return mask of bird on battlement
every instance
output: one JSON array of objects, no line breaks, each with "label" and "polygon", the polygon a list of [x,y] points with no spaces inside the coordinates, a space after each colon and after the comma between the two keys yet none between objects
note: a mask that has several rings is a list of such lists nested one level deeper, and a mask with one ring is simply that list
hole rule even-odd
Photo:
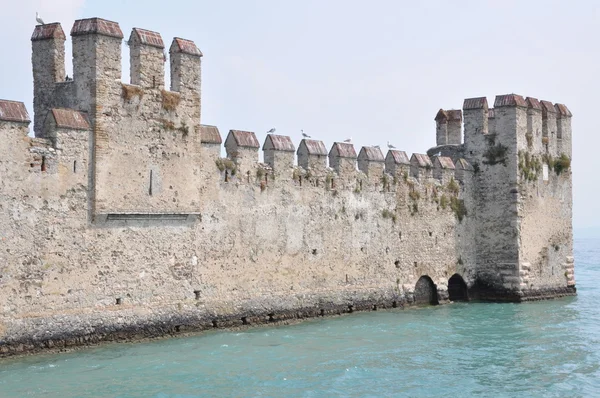
[{"label": "bird on battlement", "polygon": [[274,128],[272,128],[268,131],[266,132],[269,134],[271,134],[275,132],[277,130]]},{"label": "bird on battlement", "polygon": [[44,21],[43,20],[39,15],[37,11],[36,12],[36,20],[39,24],[44,25],[45,25]]},{"label": "bird on battlement", "polygon": [[431,156],[435,156],[438,157],[442,155],[441,151],[439,151],[439,152]]},{"label": "bird on battlement", "polygon": [[344,140],[343,142],[346,143],[351,143],[352,141],[352,137],[349,138]]},{"label": "bird on battlement", "polygon": [[312,137],[304,133],[304,130],[301,130],[301,134],[303,138],[310,138]]},{"label": "bird on battlement", "polygon": [[391,142],[387,141],[387,145],[389,149],[395,149],[397,148],[393,145],[389,143]]}]

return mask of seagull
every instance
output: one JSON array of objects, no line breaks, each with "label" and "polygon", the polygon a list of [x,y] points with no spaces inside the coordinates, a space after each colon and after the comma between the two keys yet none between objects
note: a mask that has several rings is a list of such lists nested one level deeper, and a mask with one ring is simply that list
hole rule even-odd
[{"label": "seagull", "polygon": [[438,152],[438,153],[433,156],[438,156],[438,157],[442,155],[441,151]]},{"label": "seagull", "polygon": [[389,149],[395,149],[397,148],[393,145],[389,143],[391,142],[387,141],[387,145]]},{"label": "seagull", "polygon": [[346,143],[351,143],[352,141],[352,137],[349,138],[344,140],[343,142]]},{"label": "seagull", "polygon": [[374,146],[373,147],[373,148],[380,149],[380,145],[376,145]]},{"label": "seagull", "polygon": [[37,11],[36,12],[36,20],[39,24],[44,25],[45,25],[44,21],[42,19],[39,15]]},{"label": "seagull", "polygon": [[304,133],[304,130],[301,130],[301,135],[302,133],[303,138],[310,138],[312,137]]},{"label": "seagull", "polygon": [[275,128],[272,128],[266,133],[270,134],[274,133],[276,130]]}]

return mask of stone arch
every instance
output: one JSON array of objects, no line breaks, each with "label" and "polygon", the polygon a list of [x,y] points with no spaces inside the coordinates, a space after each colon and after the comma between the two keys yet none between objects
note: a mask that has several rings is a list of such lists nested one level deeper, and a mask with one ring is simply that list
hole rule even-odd
[{"label": "stone arch", "polygon": [[457,273],[453,274],[448,281],[448,289],[449,299],[452,301],[468,301],[468,289],[466,284],[462,276]]},{"label": "stone arch", "polygon": [[415,286],[414,298],[415,304],[436,305],[438,304],[437,287],[429,276],[425,275],[420,277]]}]

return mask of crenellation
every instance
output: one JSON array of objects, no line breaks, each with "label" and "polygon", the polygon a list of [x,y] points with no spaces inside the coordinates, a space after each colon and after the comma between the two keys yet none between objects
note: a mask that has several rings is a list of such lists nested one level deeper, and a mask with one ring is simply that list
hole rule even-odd
[{"label": "crenellation", "polygon": [[385,172],[392,175],[396,177],[405,173],[408,174],[410,167],[410,160],[407,155],[404,151],[390,149],[388,152],[385,159]]},{"label": "crenellation", "polygon": [[31,38],[32,44],[32,58],[34,93],[34,132],[37,137],[44,137],[43,125],[46,114],[50,108],[57,105],[56,96],[56,83],[64,82],[66,78],[65,67],[65,42],[66,38],[60,23],[51,23],[53,24],[37,25],[35,28]]},{"label": "crenellation", "polygon": [[206,163],[210,164],[217,159],[220,155],[222,140],[218,127],[210,125],[199,125],[198,128],[200,136],[201,144],[203,151],[204,156],[202,157],[206,159]]},{"label": "crenellation", "polygon": [[385,165],[385,160],[382,152],[379,147],[367,146],[363,146],[360,151],[357,158],[358,162],[358,169],[366,175],[370,184],[373,185],[378,185],[383,176]]},{"label": "crenellation", "polygon": [[464,131],[464,141],[465,149],[469,155],[473,152],[474,154],[480,148],[485,139],[483,135],[488,134],[488,107],[487,98],[483,97],[465,99],[463,105]]},{"label": "crenellation", "polygon": [[166,61],[166,55],[164,52],[164,44],[162,38],[159,33],[138,28],[133,28],[128,43],[130,50],[130,81],[132,85],[137,85],[143,87],[163,89],[165,81],[165,70],[164,65]]},{"label": "crenellation", "polygon": [[542,120],[542,107],[539,101],[535,98],[527,97],[526,102],[528,107],[527,116],[527,126],[525,138],[525,145],[520,145],[519,149],[533,152],[534,153],[541,153],[544,146],[542,140],[543,123]]},{"label": "crenellation", "polygon": [[258,161],[258,151],[260,147],[259,143],[254,132],[243,131],[239,130],[230,130],[224,144],[227,153],[227,157],[236,163],[238,168],[238,172],[242,175],[251,173],[255,168]]},{"label": "crenellation", "polygon": [[120,101],[122,89],[121,80],[121,47],[123,36],[118,23],[97,18],[76,20],[71,31],[73,54],[73,65],[74,95],[77,101],[74,108],[88,113],[91,123],[96,127],[96,136],[106,134],[105,127],[100,120],[104,111],[118,105]]},{"label": "crenellation", "polygon": [[433,165],[433,177],[443,183],[449,183],[450,179],[454,177],[455,173],[455,167],[454,163],[451,158],[443,156],[435,156],[432,163]]},{"label": "crenellation", "polygon": [[351,143],[335,142],[328,154],[329,162],[329,167],[336,171],[343,180],[351,177],[356,173],[357,167],[357,156],[354,147]]},{"label": "crenellation", "polygon": [[447,110],[446,112],[448,116],[448,145],[462,145],[462,110]]},{"label": "crenellation", "polygon": [[473,166],[468,162],[462,158],[458,159],[455,165],[455,173],[454,177],[458,180],[464,183],[468,183],[473,174],[474,170]]},{"label": "crenellation", "polygon": [[303,139],[300,143],[297,151],[298,165],[306,170],[310,169],[321,172],[325,170],[327,166],[327,161],[328,153],[323,141],[308,139]]},{"label": "crenellation", "polygon": [[548,153],[552,156],[557,156],[557,142],[556,144],[557,136],[556,137],[557,129],[557,119],[556,110],[552,102],[543,100],[540,101],[542,108],[542,142],[543,146]]},{"label": "crenellation", "polygon": [[192,118],[200,119],[201,111],[201,101],[200,97],[201,81],[201,60],[202,54],[194,42],[189,40],[178,38],[174,38],[169,50],[170,58],[171,90],[181,94],[184,101],[184,105]]},{"label": "crenellation", "polygon": [[410,176],[420,181],[425,182],[432,177],[432,173],[433,165],[428,155],[414,153],[410,159]]},{"label": "crenellation", "polygon": [[2,353],[17,352],[24,340],[42,346],[46,338],[61,341],[66,333],[80,338],[80,324],[101,332],[91,335],[100,340],[131,333],[144,335],[180,325],[230,325],[243,318],[296,317],[298,312],[318,315],[386,306],[437,303],[475,298],[500,301],[519,301],[575,294],[572,234],[571,112],[566,106],[511,94],[497,96],[491,109],[485,97],[465,99],[462,110],[440,110],[436,116],[436,146],[411,156],[391,148],[384,157],[379,147],[362,147],[358,156],[351,142],[335,142],[329,152],[322,141],[303,139],[297,147],[298,166],[294,166],[295,146],[290,137],[269,134],[263,145],[265,163],[259,163],[259,143],[254,132],[230,130],[224,143],[228,158],[220,158],[223,140],[217,127],[200,123],[200,51],[192,41],[176,38],[171,45],[172,91],[163,88],[164,45],[158,33],[135,28],[129,38],[133,84],[121,83],[121,33],[118,23],[93,18],[75,21],[72,31],[75,80],[63,81],[59,73],[64,35],[58,23],[36,27],[32,37],[35,90],[47,96],[35,107],[36,138],[28,137],[30,119],[23,103],[0,100],[0,204],[0,230],[3,244],[19,250],[0,251],[4,268],[0,294],[5,310],[0,320],[4,338],[0,345]]},{"label": "crenellation", "polygon": [[572,143],[571,130],[571,121],[572,115],[568,108],[565,105],[556,103],[555,106],[557,118],[556,122],[557,124],[557,132],[556,136],[557,142],[557,156],[564,154],[571,158],[572,152],[572,148],[571,141]]},{"label": "crenellation", "polygon": [[436,123],[436,145],[439,146],[448,144],[448,116],[446,112],[441,108],[436,115],[435,119]]},{"label": "crenellation", "polygon": [[263,145],[264,156],[264,160],[275,172],[277,177],[284,177],[291,178],[291,171],[294,165],[294,154],[296,149],[290,137],[286,136],[272,134],[268,134]]}]

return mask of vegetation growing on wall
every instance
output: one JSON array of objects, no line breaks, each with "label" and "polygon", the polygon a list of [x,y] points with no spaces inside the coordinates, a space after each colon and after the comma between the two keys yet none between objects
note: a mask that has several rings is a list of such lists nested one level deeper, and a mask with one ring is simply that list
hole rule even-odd
[{"label": "vegetation growing on wall", "polygon": [[237,168],[236,164],[232,160],[224,158],[219,158],[215,160],[215,163],[218,169],[222,172],[226,170],[230,171],[230,172],[232,176],[236,174],[237,170]]},{"label": "vegetation growing on wall", "polygon": [[420,198],[421,197],[419,192],[417,190],[413,189],[411,189],[409,193],[409,198],[414,201],[418,201]]},{"label": "vegetation growing on wall", "polygon": [[450,200],[450,207],[451,207],[460,223],[463,219],[467,214],[467,210],[463,200],[456,197],[451,197]]},{"label": "vegetation growing on wall", "polygon": [[506,155],[508,148],[502,144],[498,143],[499,144],[491,145],[483,155],[487,159],[482,162],[488,165],[494,165],[500,163],[505,165]]},{"label": "vegetation growing on wall", "polygon": [[447,196],[444,194],[442,194],[441,198],[440,196],[439,204],[442,209],[446,209],[447,208],[449,204],[449,200]]},{"label": "vegetation growing on wall", "polygon": [[571,164],[571,160],[565,153],[561,154],[559,158],[555,160],[554,165],[554,170],[557,175],[559,175],[564,171],[568,170],[569,169]]},{"label": "vegetation growing on wall", "polygon": [[395,223],[397,219],[397,217],[395,213],[394,212],[387,209],[383,209],[385,210],[382,210],[382,217],[385,219],[391,219],[393,223]]},{"label": "vegetation growing on wall", "polygon": [[161,90],[162,98],[162,106],[164,110],[171,111],[176,109],[176,108],[179,104],[181,98],[179,94],[177,93],[164,90]]},{"label": "vegetation growing on wall", "polygon": [[455,195],[458,195],[459,193],[460,188],[458,183],[455,181],[453,177],[452,177],[449,182],[447,186],[447,191]]},{"label": "vegetation growing on wall", "polygon": [[141,99],[144,93],[142,87],[133,85],[123,84],[122,85],[122,97],[126,100],[131,100],[132,98],[137,96]]},{"label": "vegetation growing on wall", "polygon": [[563,172],[569,169],[571,164],[571,160],[566,154],[562,153],[559,158],[556,159],[551,156],[552,155],[546,154],[543,155],[543,161],[548,164],[549,169],[553,169],[558,177]]},{"label": "vegetation growing on wall", "polygon": [[542,161],[536,156],[531,154],[527,151],[518,151],[518,165],[520,173],[521,178],[526,181],[536,181],[540,172],[542,171]]}]

